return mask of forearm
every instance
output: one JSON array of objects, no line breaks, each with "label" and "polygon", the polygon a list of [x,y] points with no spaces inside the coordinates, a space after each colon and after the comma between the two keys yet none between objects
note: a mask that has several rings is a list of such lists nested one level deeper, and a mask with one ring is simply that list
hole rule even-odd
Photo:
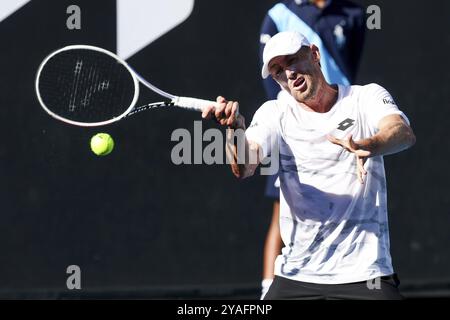
[{"label": "forearm", "polygon": [[375,135],[369,138],[360,140],[356,142],[360,148],[371,152],[371,157],[376,156],[393,154],[405,150],[414,145],[416,138],[411,128],[403,122],[396,122],[396,123],[386,127],[381,130]]},{"label": "forearm", "polygon": [[236,128],[231,128],[227,129],[226,152],[227,159],[233,173],[237,178],[242,179],[253,175],[259,163],[259,147],[257,144],[248,141],[245,135],[245,123]]},{"label": "forearm", "polygon": [[231,165],[232,173],[238,178],[242,179],[252,175],[255,171],[260,161],[260,155],[259,157],[260,148],[258,144],[247,140],[245,132],[246,128],[245,119],[239,112],[239,104],[235,101],[227,101],[223,96],[218,96],[215,105],[212,104],[203,108],[202,113],[202,118],[207,119],[214,117],[217,123],[223,126],[228,126],[226,133],[226,143],[225,147],[227,163]]}]

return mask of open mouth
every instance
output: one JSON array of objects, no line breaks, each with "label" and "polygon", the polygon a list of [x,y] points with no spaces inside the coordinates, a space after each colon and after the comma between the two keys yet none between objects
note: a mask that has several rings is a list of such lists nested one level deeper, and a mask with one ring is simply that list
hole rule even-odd
[{"label": "open mouth", "polygon": [[304,77],[299,77],[293,84],[294,89],[301,90],[303,90],[304,89],[306,85],[306,81]]}]

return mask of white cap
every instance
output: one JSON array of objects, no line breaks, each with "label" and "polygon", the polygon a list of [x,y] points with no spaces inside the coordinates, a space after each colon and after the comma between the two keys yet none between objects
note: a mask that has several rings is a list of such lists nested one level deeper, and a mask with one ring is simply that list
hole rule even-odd
[{"label": "white cap", "polygon": [[303,46],[309,46],[310,44],[304,35],[298,32],[292,31],[287,31],[278,33],[271,38],[266,44],[264,48],[263,55],[263,65],[262,69],[261,74],[264,79],[268,77],[270,73],[268,67],[269,62],[275,57],[280,56],[295,54]]}]

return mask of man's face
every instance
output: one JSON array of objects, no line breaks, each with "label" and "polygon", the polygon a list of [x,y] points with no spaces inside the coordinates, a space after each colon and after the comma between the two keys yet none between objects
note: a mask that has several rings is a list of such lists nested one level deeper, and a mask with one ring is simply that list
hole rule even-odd
[{"label": "man's face", "polygon": [[320,67],[318,62],[320,57],[316,48],[302,47],[297,53],[285,56],[279,56],[272,59],[269,64],[269,71],[273,78],[299,102],[306,103],[316,95],[318,86],[318,82],[320,78]]}]

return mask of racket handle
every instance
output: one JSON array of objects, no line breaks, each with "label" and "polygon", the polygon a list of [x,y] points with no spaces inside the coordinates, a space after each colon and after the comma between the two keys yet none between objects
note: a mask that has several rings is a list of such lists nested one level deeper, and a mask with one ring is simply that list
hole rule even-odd
[{"label": "racket handle", "polygon": [[211,105],[215,105],[217,103],[214,101],[212,101],[194,98],[188,97],[177,97],[172,100],[172,101],[175,105],[184,108],[192,110],[200,111],[201,112],[206,107]]},{"label": "racket handle", "polygon": [[[202,112],[204,108],[208,106],[214,105],[217,103],[214,101],[206,100],[188,97],[177,97],[172,100],[172,101],[175,105],[184,108],[188,109]],[[238,116],[239,112],[237,109],[236,116],[237,114]]]}]

